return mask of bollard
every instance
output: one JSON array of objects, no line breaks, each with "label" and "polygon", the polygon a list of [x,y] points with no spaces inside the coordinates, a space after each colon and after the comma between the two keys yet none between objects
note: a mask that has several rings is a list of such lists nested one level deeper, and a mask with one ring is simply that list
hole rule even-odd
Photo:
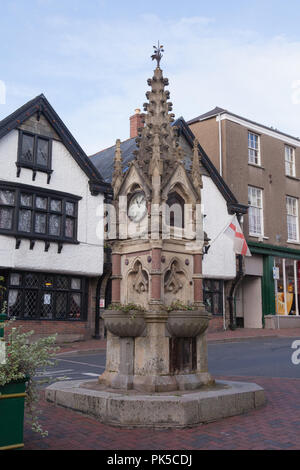
[{"label": "bollard", "polygon": [[7,316],[7,315],[2,313],[1,315],[0,313],[0,338],[3,338],[4,336],[4,324],[8,317]]}]

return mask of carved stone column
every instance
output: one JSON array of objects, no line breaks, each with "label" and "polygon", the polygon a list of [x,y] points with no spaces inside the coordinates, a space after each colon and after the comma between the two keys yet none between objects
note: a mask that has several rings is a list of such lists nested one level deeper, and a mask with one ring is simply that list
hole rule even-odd
[{"label": "carved stone column", "polygon": [[117,253],[113,253],[115,254],[112,254],[112,303],[120,303],[121,293],[121,255]]}]

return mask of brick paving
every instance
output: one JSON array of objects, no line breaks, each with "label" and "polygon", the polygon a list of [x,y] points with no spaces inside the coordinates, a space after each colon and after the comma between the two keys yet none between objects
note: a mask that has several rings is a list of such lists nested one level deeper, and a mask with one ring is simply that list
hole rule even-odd
[{"label": "brick paving", "polygon": [[238,450],[248,449],[255,450],[290,450],[300,449],[300,379],[295,379],[226,377],[226,379],[255,382],[265,389],[268,402],[263,408],[238,416],[191,428],[167,430],[135,429],[118,428],[102,424],[93,418],[48,403],[42,398],[40,404],[43,411],[41,418],[41,423],[49,432],[49,436],[43,439],[31,430],[29,424],[25,423],[25,433],[24,438],[25,450],[141,450],[145,449],[150,450],[223,450],[227,449]]}]

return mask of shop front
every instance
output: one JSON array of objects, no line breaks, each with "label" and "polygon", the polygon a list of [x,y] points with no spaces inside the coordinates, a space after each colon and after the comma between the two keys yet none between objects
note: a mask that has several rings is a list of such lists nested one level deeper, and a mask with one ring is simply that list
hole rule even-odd
[{"label": "shop front", "polygon": [[263,262],[262,293],[262,307],[263,323],[266,328],[293,328],[300,327],[300,250],[297,250],[284,247],[279,247],[257,243],[249,242],[249,246],[252,254],[261,255]]}]

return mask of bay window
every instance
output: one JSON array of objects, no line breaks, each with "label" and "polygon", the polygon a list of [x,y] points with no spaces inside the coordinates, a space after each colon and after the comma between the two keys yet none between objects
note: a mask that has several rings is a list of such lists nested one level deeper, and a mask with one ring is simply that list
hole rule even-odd
[{"label": "bay window", "polygon": [[0,182],[0,233],[10,235],[35,239],[50,240],[64,242],[77,243],[77,223],[78,201],[80,198],[76,196],[47,190],[41,188],[37,189],[26,185],[16,185],[4,182]]}]

